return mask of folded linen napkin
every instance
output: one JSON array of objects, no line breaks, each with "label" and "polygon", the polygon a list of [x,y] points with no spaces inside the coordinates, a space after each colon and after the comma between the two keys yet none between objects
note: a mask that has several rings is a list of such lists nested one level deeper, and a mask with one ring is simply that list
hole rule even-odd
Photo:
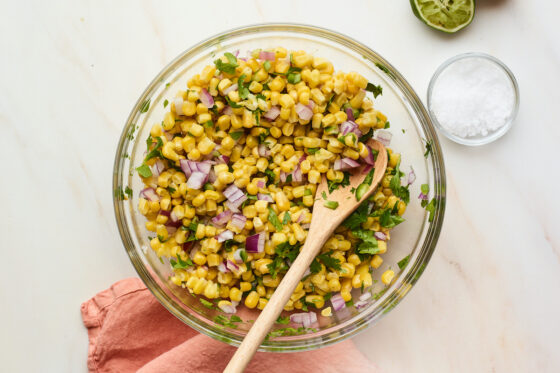
[{"label": "folded linen napkin", "polygon": [[[182,372],[210,373],[223,371],[236,348],[201,334],[184,324],[165,309],[153,296],[138,278],[130,278],[118,282],[82,304],[81,309],[84,324],[88,330],[89,340],[88,365],[89,371],[98,373],[111,372],[125,373],[138,371],[144,373],[163,372],[167,373]],[[246,370],[247,373],[260,372],[274,373],[287,372],[293,373],[302,372],[350,372],[354,373],[369,372],[379,372],[378,368],[364,357],[349,339],[335,345],[307,352],[279,353],[257,352]]]}]

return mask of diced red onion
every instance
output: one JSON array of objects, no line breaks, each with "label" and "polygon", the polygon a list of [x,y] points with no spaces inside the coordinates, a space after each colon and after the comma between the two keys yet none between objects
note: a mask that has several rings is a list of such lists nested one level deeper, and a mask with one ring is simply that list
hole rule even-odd
[{"label": "diced red onion", "polygon": [[140,197],[153,202],[158,201],[159,201],[159,197],[156,192],[154,188],[145,188],[147,189],[143,189],[140,193]]},{"label": "diced red onion", "polygon": [[226,201],[224,204],[228,209],[235,213],[241,212],[240,211],[238,207],[240,206],[234,204],[229,201]]},{"label": "diced red onion", "polygon": [[[190,161],[185,159],[181,159],[180,162],[180,166],[186,177],[190,177],[191,174],[193,170],[190,167]],[[196,171],[195,169],[194,171]]]},{"label": "diced red onion", "polygon": [[279,116],[280,112],[280,108],[277,106],[272,106],[264,115],[263,113],[263,117],[271,121],[273,121]]},{"label": "diced red onion", "polygon": [[234,252],[233,257],[236,263],[243,263],[243,260],[241,256],[241,251],[242,253],[243,249],[238,249]]},{"label": "diced red onion", "polygon": [[190,241],[183,243],[182,248],[185,253],[189,252],[191,250],[194,245],[194,241]]},{"label": "diced red onion", "polygon": [[232,215],[232,211],[228,210],[225,210],[213,218],[212,219],[212,224],[219,228],[224,227],[230,219]]},{"label": "diced red onion", "polygon": [[359,301],[354,304],[354,305],[356,309],[359,309],[365,307],[369,304],[367,301]]},{"label": "diced red onion", "polygon": [[239,303],[239,301],[231,301],[231,303],[235,306],[233,307],[237,307]]},{"label": "diced red onion", "polygon": [[304,313],[295,313],[291,315],[290,316],[290,321],[294,323],[301,324],[303,324],[304,327],[309,328],[313,323],[317,322],[317,314],[314,312],[308,312]]},{"label": "diced red onion", "polygon": [[309,102],[307,106],[308,106],[312,111],[315,106],[315,104],[313,100],[309,100]]},{"label": "diced red onion", "polygon": [[303,317],[304,313],[295,313],[290,315],[290,321],[294,323],[301,324],[303,321]]},{"label": "diced red onion", "polygon": [[263,60],[274,61],[276,57],[275,52],[273,52],[261,51],[259,54],[259,59]]},{"label": "diced red onion", "polygon": [[295,108],[296,111],[300,119],[306,121],[310,120],[313,116],[313,111],[307,106],[300,103],[298,103]]},{"label": "diced red onion", "polygon": [[229,106],[225,106],[223,110],[222,111],[223,114],[228,115],[232,115],[233,113],[233,109]]},{"label": "diced red onion", "polygon": [[217,267],[220,272],[225,273],[229,272],[229,269],[227,268],[225,263],[223,262],[221,263],[217,266]]},{"label": "diced red onion", "polygon": [[257,196],[258,200],[264,201],[268,202],[273,203],[274,201],[271,195],[262,193],[258,193]]},{"label": "diced red onion", "polygon": [[168,211],[164,210],[160,210],[159,213],[159,215],[164,215],[162,216],[170,217],[170,214],[172,214]]},{"label": "diced red onion", "polygon": [[207,175],[201,172],[197,171],[193,172],[192,173],[188,179],[186,184],[187,188],[191,189],[195,189],[197,190],[201,189],[204,184],[205,184],[207,177]]},{"label": "diced red onion", "polygon": [[416,175],[411,165],[411,170],[408,175],[407,185],[411,185],[416,179]]},{"label": "diced red onion", "polygon": [[218,306],[224,313],[231,314],[235,314],[236,312],[236,307],[231,304],[219,304],[219,306]]},{"label": "diced red onion", "polygon": [[229,88],[224,89],[223,94],[224,96],[228,94],[229,92],[234,91],[238,89],[238,84],[236,83],[228,87]]},{"label": "diced red onion", "polygon": [[231,222],[232,226],[240,230],[244,229],[247,219],[244,215],[238,214],[234,214],[232,217]]},{"label": "diced red onion", "polygon": [[226,230],[217,235],[217,241],[220,242],[224,242],[233,239],[234,235],[233,232],[229,231],[230,230]]},{"label": "diced red onion", "polygon": [[239,270],[239,266],[232,261],[228,259],[226,262],[226,266],[230,271],[235,272]]},{"label": "diced red onion", "polygon": [[271,153],[266,144],[263,143],[258,145],[258,152],[261,157],[269,157]]},{"label": "diced red onion", "polygon": [[170,133],[166,131],[163,132],[163,133],[166,138],[168,141],[172,141],[173,137],[174,136]]},{"label": "diced red onion", "polygon": [[366,174],[370,172],[369,171],[373,168],[373,165],[366,164],[362,171],[362,174]]},{"label": "diced red onion", "polygon": [[300,213],[296,222],[299,223],[302,221],[303,221],[304,217],[304,215],[303,211],[301,212]]},{"label": "diced red onion", "polygon": [[194,259],[195,254],[198,252],[198,248],[196,247],[194,247],[191,251],[190,249],[189,257],[192,259]]},{"label": "diced red onion", "polygon": [[338,311],[345,307],[345,302],[340,293],[336,293],[338,294],[333,295],[330,300],[333,307],[334,311]]},{"label": "diced red onion", "polygon": [[303,177],[301,169],[299,165],[300,164],[298,164],[292,174],[292,180],[295,182],[301,182],[303,181]]},{"label": "diced red onion", "polygon": [[372,294],[369,292],[367,292],[363,294],[359,297],[360,301],[365,301],[369,299],[370,297],[371,299]]},{"label": "diced red onion", "polygon": [[385,241],[387,240],[387,237],[385,233],[381,232],[375,232],[374,235],[378,240]]},{"label": "diced red onion", "polygon": [[240,51],[238,50],[240,49],[236,50],[233,54],[237,59],[238,56]]},{"label": "diced red onion", "polygon": [[224,155],[219,155],[216,159],[218,164],[224,163],[222,164],[228,164],[230,159],[228,156]]},{"label": "diced red onion", "polygon": [[166,225],[166,228],[168,232],[168,235],[171,236],[175,234],[177,230],[177,228],[175,227]]},{"label": "diced red onion", "polygon": [[212,108],[214,105],[214,100],[213,98],[208,91],[204,88],[202,88],[200,96],[200,100],[202,104],[208,108]]},{"label": "diced red onion", "polygon": [[301,224],[301,228],[304,229],[309,229],[310,227],[310,223],[304,223],[306,224]]},{"label": "diced red onion", "polygon": [[339,160],[335,160],[333,168],[335,169],[333,170],[347,170],[355,168],[360,166],[360,164],[356,161],[350,158],[346,157]]},{"label": "diced red onion", "polygon": [[418,199],[424,200],[428,200],[428,195],[421,192],[418,197]]},{"label": "diced red onion", "polygon": [[257,182],[257,187],[260,188],[264,188],[266,185],[264,181],[261,180]]},{"label": "diced red onion", "polygon": [[368,151],[368,155],[364,158],[363,158],[366,163],[373,166],[375,162],[373,154],[371,149],[367,144],[366,147]]},{"label": "diced red onion", "polygon": [[226,202],[228,207],[233,210],[238,210],[238,208],[246,199],[247,201],[247,196],[236,186],[233,184],[226,188],[223,192],[224,196],[227,198],[229,203]]},{"label": "diced red onion", "polygon": [[353,113],[353,112],[352,108],[348,107],[346,110],[346,112],[348,120],[354,122],[355,120]]},{"label": "diced red onion", "polygon": [[286,182],[287,176],[287,174],[283,171],[281,171],[280,174],[280,180],[282,183]]},{"label": "diced red onion", "polygon": [[184,102],[182,98],[180,97],[178,97],[173,100],[175,108],[175,111],[177,115],[183,115],[182,107]]},{"label": "diced red onion", "polygon": [[172,211],[169,216],[169,219],[167,223],[166,222],[166,226],[170,226],[176,228],[180,227],[182,224],[181,220],[177,217],[175,213]]},{"label": "diced red onion", "polygon": [[375,139],[380,142],[385,146],[389,146],[392,138],[392,134],[388,131],[384,130],[377,130],[375,133]]},{"label": "diced red onion", "polygon": [[357,124],[353,122],[349,121],[344,121],[340,126],[340,131],[341,135],[346,135],[351,132],[353,132],[354,129],[357,128]]},{"label": "diced red onion", "polygon": [[263,232],[250,236],[246,238],[246,248],[247,252],[254,253],[262,253],[264,250],[265,238],[265,234]]}]

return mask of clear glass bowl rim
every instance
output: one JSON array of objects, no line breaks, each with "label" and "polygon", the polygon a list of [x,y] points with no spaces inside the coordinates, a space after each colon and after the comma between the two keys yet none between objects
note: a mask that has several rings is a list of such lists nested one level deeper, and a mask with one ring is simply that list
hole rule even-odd
[{"label": "clear glass bowl rim", "polygon": [[[467,52],[452,57],[443,62],[434,73],[430,81],[427,92],[427,106],[433,122],[438,130],[451,140],[462,145],[475,146],[481,146],[492,142],[498,139],[507,133],[512,126],[517,115],[520,101],[519,87],[516,79],[512,71],[499,59],[491,55],[480,52]],[[515,103],[510,120],[502,127],[496,131],[482,138],[472,139],[460,137],[452,133],[440,124],[431,107],[433,90],[436,82],[442,72],[453,63],[461,60],[474,57],[482,58],[490,61],[494,63],[504,71],[510,80],[514,88]]]},{"label": "clear glass bowl rim", "polygon": [[[133,120],[146,100],[161,83],[164,76],[178,67],[186,58],[228,39],[246,34],[257,34],[275,32],[301,33],[332,41],[361,54],[366,59],[383,65],[385,73],[406,97],[408,103],[413,109],[428,141],[432,143],[431,167],[433,171],[434,185],[433,192],[437,202],[432,221],[428,225],[427,231],[421,249],[410,258],[414,258],[399,275],[399,277],[379,300],[379,304],[375,308],[369,307],[352,318],[348,327],[317,338],[310,334],[304,335],[310,337],[297,340],[265,341],[258,350],[262,351],[285,352],[304,351],[326,346],[344,340],[364,330],[371,324],[377,322],[398,304],[415,284],[425,269],[433,253],[442,228],[446,201],[446,180],[443,156],[437,134],[426,109],[416,93],[409,84],[395,68],[380,55],[358,41],[337,32],[311,25],[287,23],[266,23],[251,25],[228,30],[207,39],[187,49],[161,70],[140,96],[129,115],[119,141],[115,158],[113,174],[113,191],[123,187],[123,175],[128,175],[129,170],[124,168],[124,151],[130,143],[129,134],[135,124]],[[152,278],[149,270],[144,264],[139,253],[142,250],[134,245],[124,211],[124,201],[113,192],[113,202],[118,229],[126,251],[137,273],[149,290],[167,310],[190,327],[206,335],[234,346],[239,346],[243,339],[238,335],[214,328],[174,306],[175,301],[169,297],[156,281]]]}]

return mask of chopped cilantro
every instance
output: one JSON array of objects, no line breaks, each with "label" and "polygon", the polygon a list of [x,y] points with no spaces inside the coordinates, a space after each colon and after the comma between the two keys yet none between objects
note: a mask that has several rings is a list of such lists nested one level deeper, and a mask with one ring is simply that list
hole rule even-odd
[{"label": "chopped cilantro", "polygon": [[384,126],[384,129],[386,129],[390,128],[390,123],[391,122],[387,121]]},{"label": "chopped cilantro", "polygon": [[117,198],[119,200],[123,200],[124,198],[124,194],[122,188],[118,188],[116,189],[115,190],[115,198]]},{"label": "chopped cilantro", "polygon": [[319,151],[321,149],[317,148],[308,148],[307,150],[308,154],[313,155]]},{"label": "chopped cilantro", "polygon": [[268,60],[264,62],[263,65],[263,66],[265,70],[266,71],[268,72],[270,70],[271,66],[270,61],[268,61]]},{"label": "chopped cilantro", "polygon": [[364,201],[349,217],[345,219],[342,225],[352,230],[360,228],[361,224],[367,221],[368,215],[368,202]]},{"label": "chopped cilantro", "polygon": [[381,226],[385,228],[392,228],[397,225],[403,222],[405,218],[403,218],[397,214],[393,214],[391,210],[392,209],[385,209],[381,211],[377,211],[372,215],[375,216],[379,216],[379,221]]},{"label": "chopped cilantro", "polygon": [[304,196],[312,195],[312,193],[310,189],[305,189],[304,192]]},{"label": "chopped cilantro", "polygon": [[401,268],[401,270],[408,264],[410,257],[410,255],[407,255],[407,256],[403,258],[397,263],[400,270]]},{"label": "chopped cilantro", "polygon": [[318,273],[320,272],[322,268],[321,265],[317,259],[318,258],[314,258],[314,259],[311,264],[309,268],[310,268],[311,273]]},{"label": "chopped cilantro", "polygon": [[400,165],[400,161],[395,168],[395,172],[394,176],[390,179],[390,188],[395,196],[401,199],[407,205],[410,201],[410,195],[409,191],[408,186],[402,186],[400,178],[401,177],[401,173],[399,169]]},{"label": "chopped cilantro", "polygon": [[289,212],[287,210],[284,214],[284,215],[283,219],[282,224],[285,225],[289,222],[291,221],[291,217]]},{"label": "chopped cilantro", "polygon": [[168,190],[170,194],[172,194],[176,192],[176,189],[170,186],[166,189]]},{"label": "chopped cilantro", "polygon": [[264,172],[267,177],[269,182],[272,183],[274,183],[276,176],[272,170],[268,169],[267,168]]},{"label": "chopped cilantro", "polygon": [[153,149],[149,149],[153,143],[153,141],[150,137],[150,142],[148,148],[148,152],[143,161],[145,163],[151,159],[156,157],[163,158],[163,157],[160,150],[163,146],[163,142],[161,138],[162,137],[156,137],[156,145]]},{"label": "chopped cilantro", "polygon": [[344,175],[343,180],[339,182],[327,180],[328,189],[329,193],[331,193],[336,189],[339,187],[345,187],[349,185],[350,185],[349,176],[350,178],[350,173],[346,171],[343,171]]},{"label": "chopped cilantro", "polygon": [[283,227],[275,211],[270,207],[269,208],[269,212],[268,219],[273,225],[278,232],[282,231]]},{"label": "chopped cilantro", "polygon": [[279,316],[277,320],[276,319],[276,323],[283,324],[288,324],[290,321],[290,317],[288,316],[284,316],[286,317]]},{"label": "chopped cilantro", "polygon": [[137,171],[139,175],[145,178],[151,177],[153,175],[149,166],[145,164],[143,164],[135,169],[137,170]]},{"label": "chopped cilantro", "polygon": [[427,204],[425,208],[429,213],[429,222],[432,222],[434,217],[435,210],[437,203],[437,202],[435,198],[431,198],[433,199]]},{"label": "chopped cilantro", "polygon": [[372,84],[373,83],[368,83],[365,89],[368,91],[373,93],[375,99],[378,95],[382,94],[383,90],[381,86]]},{"label": "chopped cilantro", "polygon": [[375,169],[376,168],[372,168],[368,173],[361,184],[360,184],[356,190],[355,196],[357,201],[360,201],[363,196],[367,191],[372,182]]},{"label": "chopped cilantro", "polygon": [[217,69],[224,72],[229,74],[233,74],[235,73],[235,69],[239,66],[237,63],[237,58],[232,54],[228,52],[224,54],[227,59],[228,59],[228,63],[224,63],[221,59],[215,59],[214,63]]},{"label": "chopped cilantro", "polygon": [[368,254],[372,255],[378,253],[379,251],[377,240],[374,235],[375,232],[370,230],[356,229],[352,230],[352,234],[363,241],[358,245],[357,249],[358,253],[363,254]]},{"label": "chopped cilantro", "polygon": [[166,98],[163,103],[163,107],[166,108],[169,102]]},{"label": "chopped cilantro", "polygon": [[406,129],[401,129],[401,130],[404,135],[406,131],[404,130]]},{"label": "chopped cilantro", "polygon": [[204,126],[206,128],[213,128],[214,126],[214,124],[212,120],[210,120],[206,122],[205,121]]},{"label": "chopped cilantro", "polygon": [[133,192],[133,190],[129,187],[127,186],[125,189],[125,194],[130,198],[132,198]]},{"label": "chopped cilantro", "polygon": [[327,200],[327,196],[325,191],[324,191],[321,193],[323,200]]},{"label": "chopped cilantro", "polygon": [[249,94],[249,90],[248,88],[244,86],[244,81],[247,75],[243,74],[238,78],[238,89],[239,97],[243,100],[247,99],[247,98]]},{"label": "chopped cilantro", "polygon": [[346,302],[345,303],[346,307],[350,307],[354,306],[354,303],[352,298],[351,300],[350,300]]},{"label": "chopped cilantro", "polygon": [[225,96],[225,98],[228,104],[231,108],[241,108],[242,106],[231,100],[230,99],[228,96]]},{"label": "chopped cilantro", "polygon": [[231,138],[237,141],[243,134],[244,136],[244,131],[236,131],[234,132],[230,132],[229,135]]},{"label": "chopped cilantro", "polygon": [[206,308],[212,309],[214,308],[214,304],[213,303],[206,300],[202,298],[199,298],[199,300],[203,306],[208,307]]},{"label": "chopped cilantro", "polygon": [[239,253],[241,258],[244,263],[248,262],[248,255],[245,249],[241,249]]},{"label": "chopped cilantro", "polygon": [[331,257],[330,255],[334,251],[330,251],[325,253],[317,255],[316,259],[317,259],[324,265],[328,268],[335,270],[341,270],[341,263],[339,259]]},{"label": "chopped cilantro", "polygon": [[242,320],[238,317],[240,316],[232,315],[229,320],[226,316],[221,315],[219,315],[214,318],[215,322],[221,325],[232,328],[237,328],[236,322],[241,322]]},{"label": "chopped cilantro", "polygon": [[373,137],[374,131],[375,130],[371,129],[370,130],[359,138],[359,142],[365,143],[366,142]]}]

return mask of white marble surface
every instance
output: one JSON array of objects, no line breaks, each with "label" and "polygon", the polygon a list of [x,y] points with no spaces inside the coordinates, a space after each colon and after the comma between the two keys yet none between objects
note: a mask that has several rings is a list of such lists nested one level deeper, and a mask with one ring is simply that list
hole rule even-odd
[{"label": "white marble surface", "polygon": [[360,349],[387,372],[560,372],[559,336],[560,290],[560,204],[557,197],[560,126],[560,34],[557,26],[560,7],[555,1],[478,0],[476,18],[470,27],[457,35],[449,36],[433,32],[413,17],[407,1],[251,1],[219,2],[3,1],[0,10],[0,62],[1,196],[0,245],[3,263],[0,273],[0,320],[0,370],[8,372],[86,372],[87,336],[80,319],[79,304],[118,279],[136,275],[122,247],[114,219],[111,184],[113,158],[119,134],[132,105],[153,76],[176,55],[197,41],[229,28],[257,22],[292,21],[319,25],[340,31],[369,45],[393,63],[424,98],[429,78],[439,64],[455,54],[470,51],[485,51],[503,60],[515,72],[521,89],[521,106],[516,124],[504,138],[489,146],[471,150],[442,139],[448,175],[448,197],[446,219],[440,242],[431,262],[415,289],[379,324],[354,338]]}]

